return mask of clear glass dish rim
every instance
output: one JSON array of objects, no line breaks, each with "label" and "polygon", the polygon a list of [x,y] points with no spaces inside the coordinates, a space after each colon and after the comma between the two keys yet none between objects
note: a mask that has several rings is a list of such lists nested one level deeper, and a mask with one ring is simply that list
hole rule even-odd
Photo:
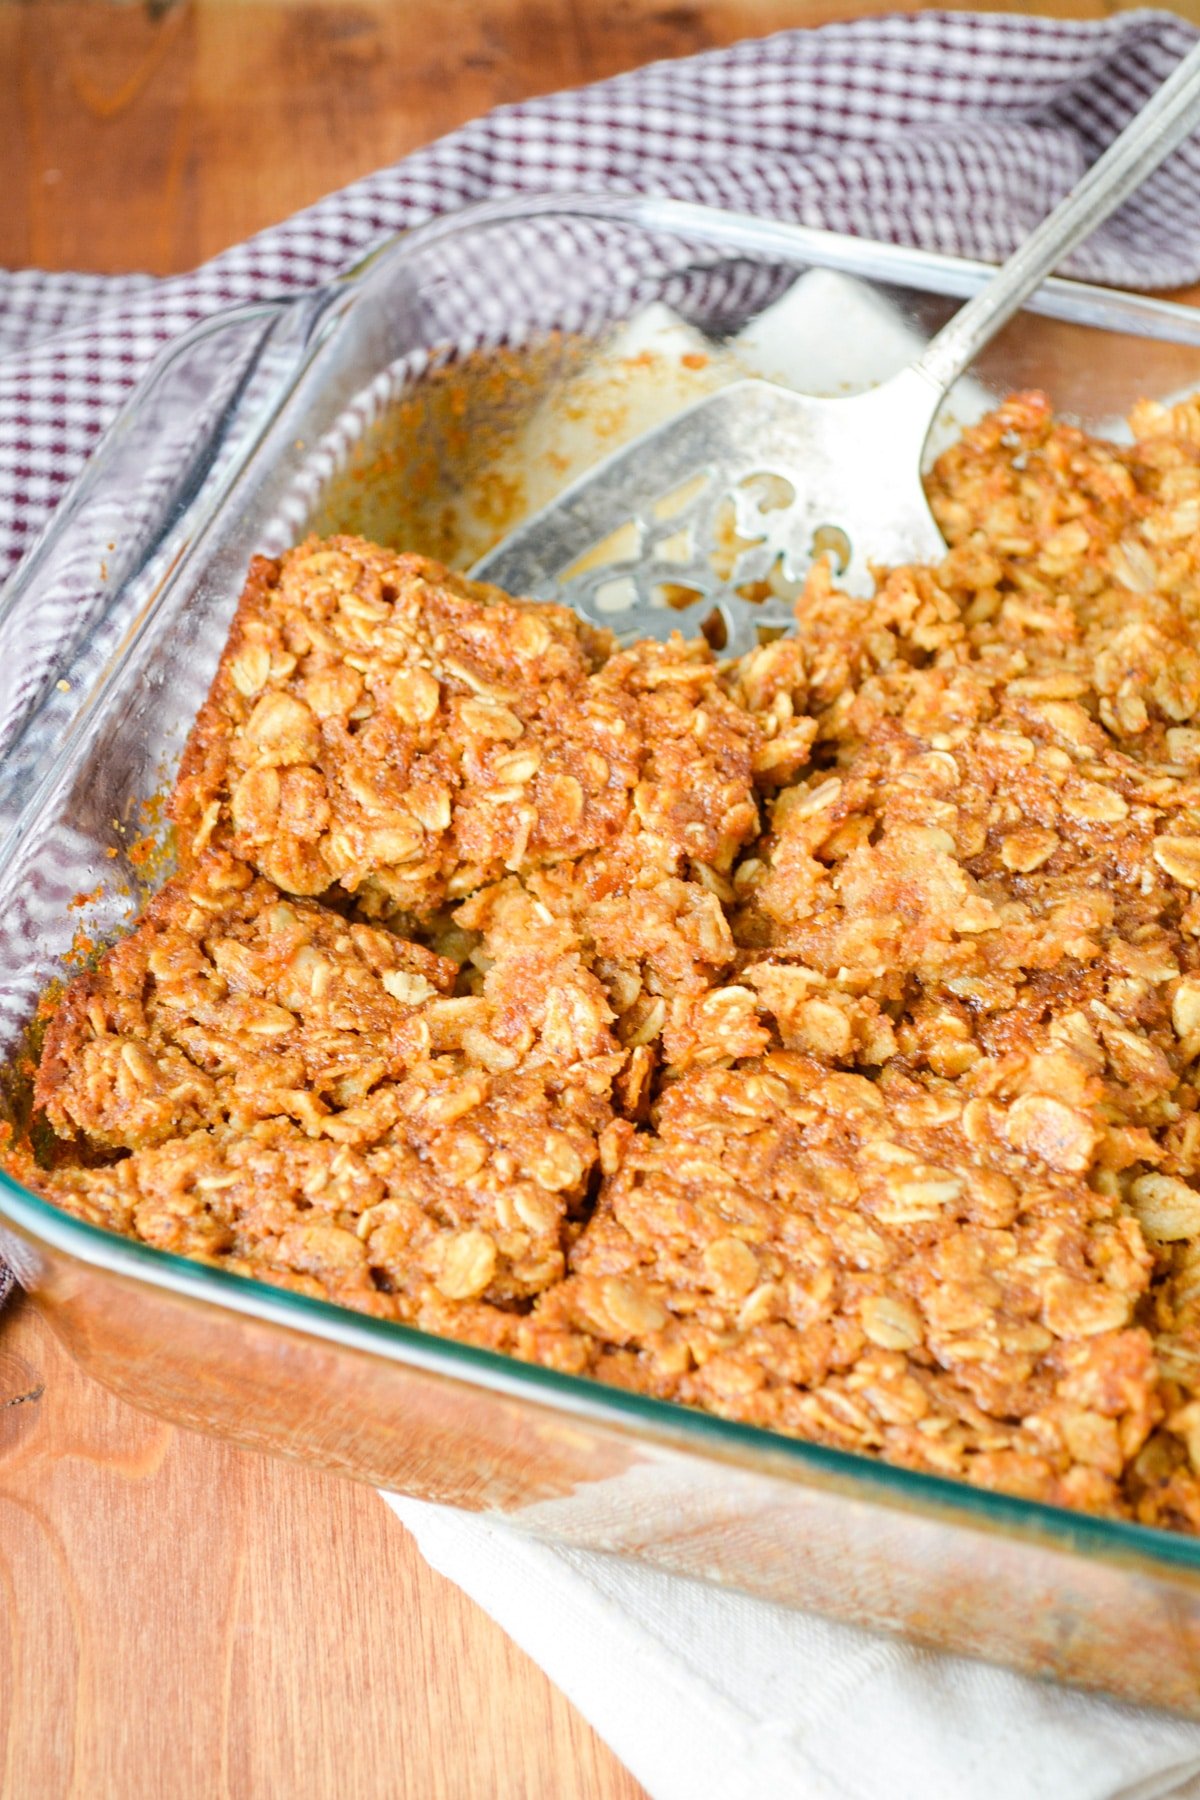
[{"label": "clear glass dish rim", "polygon": [[[1155,1573],[1200,1575],[1200,1541],[1152,1527],[1078,1513],[819,1445],[545,1368],[229,1273],[91,1226],[45,1201],[0,1169],[0,1217],[42,1247],[109,1273],[374,1356],[652,1440],[665,1447],[802,1484],[806,1473],[857,1498],[1030,1540],[1064,1551]],[[201,320],[162,349],[123,405],[18,569],[0,588],[0,613],[17,601],[23,575],[68,526],[77,486],[104,454],[106,438],[136,409],[143,389],[223,319],[309,306],[315,325],[220,486],[222,505],[230,505],[273,424],[330,337],[350,327],[354,306],[341,307],[328,335],[322,297],[347,296],[377,277],[381,265],[412,256],[438,240],[487,226],[556,215],[591,217],[723,241],[737,249],[773,252],[793,261],[955,298],[970,296],[994,273],[991,265],[666,198],[592,191],[522,195],[479,203],[386,239],[324,289],[232,306]],[[1200,308],[1051,276],[1025,308],[1079,325],[1200,346]],[[125,654],[101,669],[49,763],[60,766],[80,721],[93,711],[122,672]],[[202,548],[208,517],[155,599],[160,603]],[[29,810],[24,808],[8,844],[19,855]],[[34,805],[46,786],[41,778],[32,783]]]},{"label": "clear glass dish rim", "polygon": [[0,1216],[37,1243],[100,1270],[408,1367],[624,1431],[678,1452],[703,1454],[755,1474],[799,1481],[808,1473],[847,1490],[850,1497],[1039,1541],[1057,1549],[1120,1563],[1200,1574],[1200,1540],[1153,1527],[1090,1515],[1016,1497],[732,1421],[678,1403],[659,1400],[368,1315],[185,1258],[76,1219],[29,1191],[0,1169]]}]

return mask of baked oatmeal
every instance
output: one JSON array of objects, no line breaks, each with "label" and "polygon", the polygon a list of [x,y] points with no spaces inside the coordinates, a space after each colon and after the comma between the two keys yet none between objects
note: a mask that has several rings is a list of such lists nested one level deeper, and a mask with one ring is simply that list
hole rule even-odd
[{"label": "baked oatmeal", "polygon": [[1151,1337],[1132,1323],[1152,1262],[1137,1224],[1116,1199],[1048,1166],[1035,1174],[1002,1134],[938,1082],[901,1073],[893,1061],[876,1082],[803,1054],[777,1050],[737,1066],[690,1073],[668,1087],[654,1112],[654,1132],[611,1127],[603,1148],[607,1177],[597,1208],[572,1252],[570,1278],[546,1296],[526,1328],[525,1353],[667,1399],[680,1400],[730,1417],[1056,1503],[1107,1511],[1120,1506],[1119,1477],[1159,1416]]},{"label": "baked oatmeal", "polygon": [[[569,1223],[582,1204],[622,1062],[601,985],[554,931],[491,949],[485,933],[473,953],[488,965],[477,994],[448,992],[461,980],[458,964],[414,943],[284,894],[224,852],[211,850],[159,894],[134,932],[70,987],[48,1029],[34,1096],[57,1135],[84,1152],[52,1177],[52,1190],[85,1217],[158,1245],[398,1318],[443,1317],[446,1302],[523,1300],[562,1275]],[[97,1152],[130,1152],[96,1165]]]},{"label": "baked oatmeal", "polygon": [[724,904],[733,898],[732,873],[736,856],[758,833],[760,822],[754,783],[754,758],[762,740],[753,720],[723,693],[711,651],[703,642],[687,645],[675,638],[665,644],[645,643],[612,655],[595,679],[595,688],[621,694],[633,704],[640,742],[639,778],[620,828],[605,846],[549,866],[527,863],[517,876],[483,889],[455,913],[460,923],[520,938],[549,917],[573,929],[580,953],[602,982],[615,1016],[617,1036],[632,1051],[662,1041],[670,1055],[670,1020],[698,1006],[738,956]]},{"label": "baked oatmeal", "polygon": [[[518,602],[420,557],[396,555],[355,538],[305,543],[278,562],[255,561],[212,689],[185,752],[172,809],[185,862],[214,842],[224,843],[287,892],[313,897],[338,887],[376,916],[425,912],[515,871],[570,859],[609,845],[634,814],[687,840],[693,817],[685,788],[655,778],[654,760],[669,760],[671,777],[706,760],[698,736],[680,749],[659,726],[670,713],[671,660],[644,670],[637,658],[604,660],[611,644],[564,608]],[[676,817],[647,817],[644,805],[670,790]],[[694,854],[701,858],[720,847],[712,832],[697,832]]]},{"label": "baked oatmeal", "polygon": [[175,879],[151,902],[136,929],[68,989],[47,1030],[34,1095],[57,1134],[109,1150],[138,1150],[207,1124],[228,1123],[241,1130],[260,1118],[291,1117],[310,1131],[351,1139],[359,1116],[378,1104],[378,1093],[429,1051],[430,1031],[421,1003],[454,987],[457,965],[397,936],[286,896],[226,853],[210,850],[188,876]]},{"label": "baked oatmeal", "polygon": [[725,665],[703,644],[617,646],[561,609],[505,597],[424,560],[342,537],[255,564],[173,797],[181,868],[126,940],[67,988],[48,1030],[35,1096],[58,1150],[13,1153],[24,1180],[86,1219],[247,1275],[737,1420],[1038,1500],[1195,1532],[1200,1519],[1200,404],[1137,409],[1131,445],[1107,444],[1055,419],[1043,396],[1018,395],[965,434],[932,471],[929,496],[949,549],[941,566],[881,570],[870,600],[843,594],[820,561],[796,605],[798,631]]}]

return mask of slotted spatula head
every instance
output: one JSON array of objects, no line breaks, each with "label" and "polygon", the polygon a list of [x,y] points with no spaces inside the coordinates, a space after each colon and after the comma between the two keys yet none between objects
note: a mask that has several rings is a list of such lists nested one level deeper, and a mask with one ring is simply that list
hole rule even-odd
[{"label": "slotted spatula head", "polygon": [[870,592],[872,564],[938,559],[946,550],[926,502],[919,475],[920,452],[941,392],[912,368],[862,395],[831,400],[800,395],[765,380],[741,380],[710,395],[609,457],[518,528],[477,565],[473,573],[514,593],[559,600],[626,640],[703,632],[724,654],[737,655],[791,624],[790,598],[816,554],[828,554],[842,582],[853,591]]}]

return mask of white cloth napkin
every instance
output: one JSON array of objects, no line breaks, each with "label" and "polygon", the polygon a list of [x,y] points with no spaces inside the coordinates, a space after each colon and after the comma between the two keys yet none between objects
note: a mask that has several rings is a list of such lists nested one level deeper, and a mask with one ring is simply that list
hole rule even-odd
[{"label": "white cloth napkin", "polygon": [[901,1642],[667,1573],[625,1558],[536,1542],[507,1524],[389,1494],[385,1496],[432,1567],[462,1588],[543,1668],[656,1800],[1062,1800],[1200,1800],[1200,1727]]}]

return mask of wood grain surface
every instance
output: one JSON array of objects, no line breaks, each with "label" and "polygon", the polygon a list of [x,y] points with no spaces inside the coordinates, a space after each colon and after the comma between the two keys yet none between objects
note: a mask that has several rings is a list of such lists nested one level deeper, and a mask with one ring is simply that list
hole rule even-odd
[{"label": "wood grain surface", "polygon": [[397,1521],[372,1491],[180,1432],[128,1408],[79,1375],[28,1303],[20,1302],[0,1326],[0,1792],[9,1800],[248,1800],[258,1796],[358,1800],[560,1797],[564,1800],[631,1800],[642,1792],[544,1676],[454,1587],[428,1570]]},{"label": "wood grain surface", "polygon": [[[857,0],[398,0],[184,0],[117,6],[96,0],[0,0],[0,265],[111,270],[181,270],[496,104],[604,77],[653,58],[687,54],[743,37],[878,10]],[[1117,10],[1108,0],[1037,0],[1014,9],[1085,18]],[[1200,20],[1200,0],[1183,0],[1174,10]]]},{"label": "wood grain surface", "polygon": [[[377,1800],[633,1800],[642,1791],[561,1695],[478,1609],[426,1568],[404,1531],[372,1492],[171,1429],[130,1410],[77,1372],[27,1303],[0,1315],[0,1797],[4,1800]],[[647,60],[874,10],[850,0],[207,0],[115,5],[95,0],[0,0],[0,266],[179,271],[495,104],[603,77]],[[1102,0],[1050,0],[1017,9],[1092,18],[1116,9]],[[1200,0],[1173,9],[1200,21]]]}]

